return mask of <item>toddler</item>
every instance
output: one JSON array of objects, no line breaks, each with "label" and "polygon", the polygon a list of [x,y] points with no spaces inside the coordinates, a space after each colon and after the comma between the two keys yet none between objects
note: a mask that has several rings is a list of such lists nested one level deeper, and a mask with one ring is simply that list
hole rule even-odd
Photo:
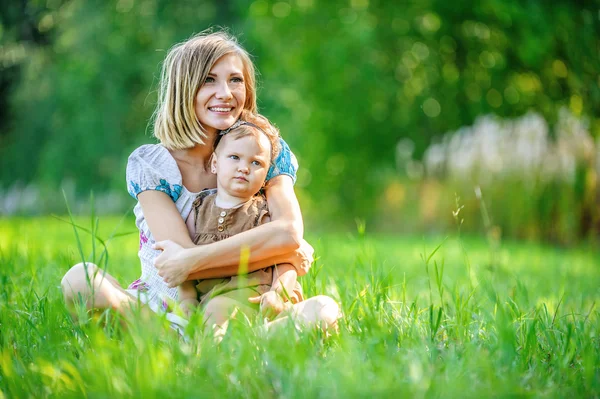
[{"label": "toddler", "polygon": [[[192,206],[193,210],[186,222],[189,230],[195,232],[192,238],[195,244],[200,245],[215,242],[270,221],[266,198],[261,192],[270,166],[278,154],[279,132],[263,116],[246,113],[230,128],[219,133],[211,160],[211,172],[217,176],[217,189],[205,190],[199,194]],[[273,318],[292,303],[302,301],[302,292],[297,280],[297,270],[290,264],[281,264],[256,271],[245,275],[219,279],[188,281],[179,286],[179,297],[181,306],[187,315],[199,304],[204,305],[218,296],[223,298],[222,307],[206,309],[205,319],[208,327],[221,326],[227,321],[235,307],[251,318],[259,309],[266,317]]]}]

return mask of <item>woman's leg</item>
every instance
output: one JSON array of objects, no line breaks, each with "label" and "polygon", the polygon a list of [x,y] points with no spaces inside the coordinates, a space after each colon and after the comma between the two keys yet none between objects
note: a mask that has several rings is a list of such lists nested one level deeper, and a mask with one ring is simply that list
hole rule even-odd
[{"label": "woman's leg", "polygon": [[120,286],[116,279],[92,263],[87,262],[74,265],[64,276],[61,282],[61,286],[65,301],[69,307],[73,305],[78,301],[82,300],[88,309],[103,309],[112,308],[122,313],[130,305],[136,302],[134,298],[127,294],[125,290]]},{"label": "woman's leg", "polygon": [[339,305],[330,297],[323,295],[319,295],[307,299],[292,306],[286,312],[282,312],[276,319],[268,324],[268,330],[276,330],[287,324],[290,317],[301,326],[309,326],[307,327],[317,326],[324,331],[337,331],[337,321],[341,316]]}]

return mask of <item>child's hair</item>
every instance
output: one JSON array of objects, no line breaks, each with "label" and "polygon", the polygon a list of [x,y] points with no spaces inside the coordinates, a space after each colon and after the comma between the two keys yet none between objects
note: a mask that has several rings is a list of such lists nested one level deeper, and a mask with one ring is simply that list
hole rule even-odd
[{"label": "child's hair", "polygon": [[231,139],[238,139],[250,135],[257,137],[264,134],[269,141],[271,146],[270,159],[271,163],[273,163],[280,151],[279,134],[279,130],[265,117],[259,114],[254,114],[247,111],[242,111],[242,114],[239,120],[230,128],[220,132],[214,144],[214,151],[216,151],[223,137],[226,135]]},{"label": "child's hair", "polygon": [[154,126],[154,135],[167,149],[183,149],[190,148],[197,144],[203,144],[207,137],[202,126],[196,116],[194,104],[196,94],[204,82],[214,64],[223,56],[233,53],[238,55],[244,67],[244,80],[246,92],[246,98],[243,108],[253,113],[257,112],[256,96],[255,69],[249,55],[238,43],[236,38],[222,31],[212,33],[204,32],[193,36],[189,39],[172,47],[169,51],[163,63],[158,93],[158,103],[153,116]]}]

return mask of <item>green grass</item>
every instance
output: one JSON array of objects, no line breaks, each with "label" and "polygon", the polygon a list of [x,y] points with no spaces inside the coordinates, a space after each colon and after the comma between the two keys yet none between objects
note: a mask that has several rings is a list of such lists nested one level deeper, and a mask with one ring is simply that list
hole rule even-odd
[{"label": "green grass", "polygon": [[[0,397],[367,397],[374,396],[397,397],[600,397],[600,347],[599,336],[600,252],[588,248],[558,249],[534,244],[504,243],[490,265],[491,254],[484,239],[397,237],[354,234],[310,236],[319,257],[310,275],[302,279],[307,294],[326,293],[340,301],[344,313],[339,336],[324,340],[318,332],[286,333],[268,340],[242,320],[231,325],[229,334],[218,347],[191,327],[192,340],[187,344],[171,333],[159,317],[147,318],[139,314],[124,332],[110,313],[93,315],[75,324],[67,314],[59,289],[61,275],[81,258],[71,226],[51,218],[0,220]],[[124,284],[139,276],[136,233],[111,240],[108,247],[108,270]],[[102,248],[98,241],[93,249],[91,236],[81,232],[83,254],[99,256]],[[102,218],[97,235],[107,239],[119,219]],[[133,231],[133,222],[128,218],[117,232]],[[89,218],[77,222],[90,227]]]}]

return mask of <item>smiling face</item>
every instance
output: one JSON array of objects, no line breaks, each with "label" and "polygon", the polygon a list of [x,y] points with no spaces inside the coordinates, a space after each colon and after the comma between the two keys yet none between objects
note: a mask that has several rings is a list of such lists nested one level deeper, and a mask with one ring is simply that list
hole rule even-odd
[{"label": "smiling face", "polygon": [[[236,38],[224,32],[198,34],[181,43],[177,44],[170,49],[162,65],[156,110],[153,115],[154,136],[169,150],[183,150],[207,144],[206,139],[212,136],[214,130],[227,128],[234,123],[242,108],[251,113],[257,113],[255,70],[249,55],[238,43]],[[206,101],[211,101],[211,105],[226,105],[220,112],[209,112]],[[244,84],[238,86],[239,80],[228,79],[224,74],[238,73]],[[231,111],[232,117],[224,114],[231,105],[236,106]],[[224,88],[214,86],[227,82],[229,94]],[[232,122],[223,122],[228,118]]]},{"label": "smiling face", "polygon": [[223,130],[233,125],[240,115],[243,109],[246,99],[246,86],[244,80],[244,66],[242,61],[238,55],[233,52],[222,57],[214,64],[204,82],[197,92],[194,103],[194,107],[197,119],[206,131],[214,134],[218,130]]},{"label": "smiling face", "polygon": [[236,198],[241,202],[249,199],[260,190],[263,185],[270,166],[271,146],[269,139],[261,132],[252,131],[242,136],[232,133],[227,134],[223,137],[216,150],[212,160],[212,172],[217,174],[217,195],[226,195],[231,198]]}]

